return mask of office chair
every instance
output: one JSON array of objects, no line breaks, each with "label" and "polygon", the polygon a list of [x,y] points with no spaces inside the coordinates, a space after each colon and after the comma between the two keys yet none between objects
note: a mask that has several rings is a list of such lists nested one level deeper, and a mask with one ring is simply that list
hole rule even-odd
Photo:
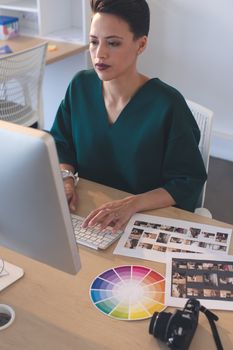
[{"label": "office chair", "polygon": [[[187,103],[199,127],[201,134],[200,142],[199,143],[199,147],[207,173],[208,173],[209,159],[210,149],[210,145],[212,130],[213,115],[213,111],[210,110],[196,103],[189,100],[186,100]],[[204,203],[206,188],[206,182],[205,184],[199,198],[195,212],[200,215],[212,218],[212,216],[209,210],[203,207]]]},{"label": "office chair", "polygon": [[3,120],[27,126],[31,126],[37,122],[38,128],[43,128],[43,114],[42,91],[42,84],[44,72],[47,43],[44,43],[28,49],[12,54],[6,54],[0,57],[0,119]]}]

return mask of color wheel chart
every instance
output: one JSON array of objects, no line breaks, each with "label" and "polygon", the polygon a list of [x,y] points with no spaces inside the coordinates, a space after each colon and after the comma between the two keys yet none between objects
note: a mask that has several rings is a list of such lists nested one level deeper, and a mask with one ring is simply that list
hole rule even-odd
[{"label": "color wheel chart", "polygon": [[103,313],[111,317],[122,320],[138,320],[152,317],[153,313],[162,311],[165,307],[164,305],[165,293],[165,278],[160,274],[147,267],[132,265],[125,265],[112,268],[102,273],[95,278],[90,288],[90,297],[95,306]]}]

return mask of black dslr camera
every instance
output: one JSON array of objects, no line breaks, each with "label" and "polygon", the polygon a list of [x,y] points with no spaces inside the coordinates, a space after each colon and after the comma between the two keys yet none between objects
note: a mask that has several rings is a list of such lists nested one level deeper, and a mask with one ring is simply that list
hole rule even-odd
[{"label": "black dslr camera", "polygon": [[[214,321],[218,321],[218,317],[210,311],[203,307],[197,299],[189,299],[185,305],[184,310],[176,310],[174,314],[167,312],[155,312],[151,320],[149,328],[149,333],[153,335],[157,338],[165,342],[168,346],[170,348],[174,350],[188,350],[189,347],[196,330],[198,323],[199,311],[204,312],[209,321],[215,340],[218,349],[223,349],[221,343]],[[215,327],[214,331],[212,327]]]},{"label": "black dslr camera", "polygon": [[151,320],[149,328],[149,333],[153,335],[157,338],[167,343],[168,347],[172,349],[187,350],[190,344],[196,330],[198,323],[199,312],[200,308],[200,304],[198,300],[194,299],[189,299],[186,304],[183,310],[176,310],[175,314],[164,312],[155,312]]}]

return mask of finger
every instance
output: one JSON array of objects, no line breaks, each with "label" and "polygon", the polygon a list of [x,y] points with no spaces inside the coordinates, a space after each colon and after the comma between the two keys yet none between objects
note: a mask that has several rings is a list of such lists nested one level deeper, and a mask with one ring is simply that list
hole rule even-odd
[{"label": "finger", "polygon": [[106,227],[110,226],[114,226],[116,221],[117,219],[118,221],[119,215],[119,214],[115,212],[112,212],[110,213],[103,219],[101,223],[99,223],[101,231],[102,229],[103,231]]},{"label": "finger", "polygon": [[100,218],[107,214],[108,210],[104,210],[100,208],[99,208],[95,210],[90,213],[85,219],[82,226],[85,227],[90,226],[94,226],[96,220],[93,219],[99,217]]},{"label": "finger", "polygon": [[71,212],[75,212],[77,208],[77,197],[75,193],[73,193],[73,195],[70,200],[69,203],[69,207],[71,211]]},{"label": "finger", "polygon": [[73,195],[74,192],[75,194],[75,190],[74,187],[69,184],[65,184],[64,188],[67,199],[68,200],[70,200]]},{"label": "finger", "polygon": [[117,233],[118,231],[123,229],[125,225],[128,221],[131,218],[127,216],[128,217],[122,217],[120,218],[116,221],[115,222],[113,226],[112,224],[112,231],[113,233]]},{"label": "finger", "polygon": [[108,211],[114,209],[120,209],[120,201],[114,201],[112,202],[108,202],[102,205],[98,208],[92,211],[85,219],[82,225],[83,227],[87,227],[89,223],[97,214],[103,210],[107,210]]},{"label": "finger", "polygon": [[110,216],[111,216],[111,211],[108,209],[103,209],[105,210],[100,210],[89,222],[89,226],[94,226],[98,225],[102,226],[102,223],[105,222],[106,219]]},{"label": "finger", "polygon": [[77,201],[77,195],[73,183],[67,182],[65,184],[64,182],[64,187],[65,193],[67,200],[69,208],[71,212],[75,212],[76,211]]},{"label": "finger", "polygon": [[112,226],[111,230],[113,234],[116,234],[118,231],[123,229],[124,223],[119,221],[120,222],[118,222],[113,226]]},{"label": "finger", "polygon": [[100,209],[97,209],[93,211],[89,214],[88,215],[85,219],[82,225],[82,227],[86,227],[89,226],[90,221],[99,213]]}]

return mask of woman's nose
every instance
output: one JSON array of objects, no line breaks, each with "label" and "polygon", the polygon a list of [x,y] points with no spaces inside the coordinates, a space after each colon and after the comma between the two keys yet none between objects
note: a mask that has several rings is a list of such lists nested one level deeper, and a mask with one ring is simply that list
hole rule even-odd
[{"label": "woman's nose", "polygon": [[106,58],[107,56],[107,50],[106,45],[100,44],[99,44],[97,49],[96,56],[99,58]]}]

